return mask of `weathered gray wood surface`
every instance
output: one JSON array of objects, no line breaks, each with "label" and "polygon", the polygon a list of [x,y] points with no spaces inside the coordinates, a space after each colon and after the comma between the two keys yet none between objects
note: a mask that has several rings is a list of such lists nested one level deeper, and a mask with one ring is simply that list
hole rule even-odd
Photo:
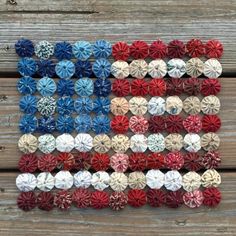
[{"label": "weathered gray wood surface", "polygon": [[226,173],[222,174],[223,183],[220,187],[223,195],[222,203],[215,209],[210,209],[203,207],[193,210],[189,209],[184,206],[178,209],[169,209],[164,207],[158,208],[151,208],[147,206],[137,209],[129,207],[120,212],[114,212],[110,209],[98,210],[89,209],[81,210],[73,207],[70,211],[64,212],[54,210],[48,213],[36,209],[30,212],[25,213],[17,209],[15,202],[18,192],[14,184],[16,173],[6,173],[2,172],[0,176],[0,235],[6,236],[9,235],[26,236],[51,235],[102,235],[106,236],[117,235],[145,235],[168,236],[215,235],[235,235],[236,227],[235,222],[236,218],[235,203],[236,205],[235,190],[236,180],[235,173]]},{"label": "weathered gray wood surface", "polygon": [[[236,124],[235,103],[236,95],[235,91],[236,69],[236,0],[217,1],[213,0],[175,0],[128,0],[79,0],[39,0],[0,0],[0,236],[55,235],[171,235],[235,235],[236,211],[235,189],[236,183]],[[149,43],[159,37],[167,42],[175,38],[186,41],[191,38],[196,37],[206,40],[213,38],[221,40],[224,45],[225,51],[222,61],[224,76],[222,80],[223,89],[220,97],[222,104],[221,116],[223,125],[219,134],[222,140],[221,151],[223,160],[220,169],[223,181],[221,188],[223,196],[222,204],[215,209],[202,208],[195,210],[190,210],[185,207],[175,210],[164,208],[155,209],[147,207],[136,209],[128,207],[123,212],[114,212],[109,209],[98,211],[92,209],[81,211],[74,208],[66,213],[58,211],[47,213],[37,210],[27,213],[18,210],[15,203],[18,192],[15,186],[16,169],[19,155],[16,144],[20,135],[17,129],[17,123],[20,116],[18,109],[19,94],[15,90],[16,76],[16,63],[18,59],[14,51],[14,42],[21,37],[29,38],[36,42],[44,39],[54,42],[61,40],[67,40],[71,42],[81,39],[93,41],[99,38],[104,38],[113,42],[120,40],[131,42],[136,39],[143,39]]]}]

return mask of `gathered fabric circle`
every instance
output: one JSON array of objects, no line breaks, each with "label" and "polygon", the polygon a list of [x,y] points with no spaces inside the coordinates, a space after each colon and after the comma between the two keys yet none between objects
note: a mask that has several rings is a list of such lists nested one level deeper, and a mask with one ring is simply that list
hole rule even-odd
[{"label": "gathered fabric circle", "polygon": [[186,66],[185,62],[181,59],[175,58],[172,59],[167,62],[167,68],[169,76],[173,78],[181,78],[186,72]]},{"label": "gathered fabric circle", "polygon": [[189,133],[185,135],[183,142],[184,149],[189,152],[194,152],[194,153],[198,152],[201,148],[201,139],[199,135],[194,133]]},{"label": "gathered fabric circle", "polygon": [[93,139],[91,135],[86,133],[82,133],[78,134],[75,138],[75,149],[76,149],[80,152],[86,152],[90,151],[93,147]]},{"label": "gathered fabric circle", "polygon": [[129,163],[129,156],[125,154],[119,153],[115,153],[117,154],[112,155],[110,159],[110,165],[113,170],[114,168],[114,171],[119,172],[124,172],[128,169]]},{"label": "gathered fabric circle", "polygon": [[129,108],[132,114],[135,115],[140,116],[144,115],[147,111],[148,108],[147,107],[148,103],[146,99],[142,97],[134,97],[129,100]]},{"label": "gathered fabric circle", "polygon": [[167,96],[166,103],[166,110],[169,114],[173,115],[177,115],[181,113],[183,107],[183,103],[181,99],[177,96],[169,96],[168,98]]},{"label": "gathered fabric circle", "polygon": [[201,176],[197,173],[193,171],[188,172],[187,174],[183,175],[182,180],[183,189],[188,192],[191,192],[200,188],[201,184]]},{"label": "gathered fabric circle", "polygon": [[19,174],[16,179],[16,185],[19,190],[23,192],[27,192],[32,191],[36,188],[37,184],[37,180],[35,176],[33,174],[29,173],[21,173],[23,174]]},{"label": "gathered fabric circle", "polygon": [[187,97],[183,102],[183,108],[186,113],[191,115],[195,115],[199,113],[200,113],[201,109],[201,102],[198,97],[194,96],[189,96],[191,97]]},{"label": "gathered fabric circle", "polygon": [[111,112],[115,115],[125,115],[129,110],[129,102],[123,97],[116,97],[111,100],[111,102],[110,106]]},{"label": "gathered fabric circle", "polygon": [[18,142],[18,146],[19,150],[23,152],[24,153],[28,154],[29,153],[33,153],[37,150],[38,146],[38,141],[36,137],[34,135],[30,134],[25,134],[21,136]]},{"label": "gathered fabric circle", "polygon": [[161,59],[157,59],[152,61],[148,64],[148,74],[153,78],[162,78],[166,75],[167,71],[167,66],[165,62]]},{"label": "gathered fabric circle", "polygon": [[48,154],[52,152],[53,152],[56,147],[56,141],[53,135],[49,134],[45,134],[40,136],[39,135],[38,142],[38,147],[40,151],[46,154]]},{"label": "gathered fabric circle", "polygon": [[129,127],[132,132],[138,134],[144,134],[148,129],[149,124],[147,119],[141,116],[132,116],[131,118],[130,116],[129,123]]},{"label": "gathered fabric circle", "polygon": [[45,116],[49,116],[54,114],[56,109],[56,100],[52,97],[43,97],[39,99],[37,103],[37,107],[38,111],[42,114],[41,115]]},{"label": "gathered fabric circle", "polygon": [[201,108],[203,113],[209,115],[214,115],[218,113],[219,113],[221,105],[220,102],[219,98],[213,95],[209,95],[209,96],[204,97],[201,102]]},{"label": "gathered fabric circle", "polygon": [[122,134],[118,134],[118,135],[113,136],[111,140],[111,146],[114,151],[118,153],[124,153],[128,150],[130,146],[130,142],[129,137]]},{"label": "gathered fabric circle", "polygon": [[161,170],[152,169],[150,170],[148,170],[146,174],[146,182],[148,187],[152,189],[161,189],[164,184],[165,180],[165,174],[160,171]]},{"label": "gathered fabric circle", "polygon": [[176,170],[170,170],[172,171],[168,171],[165,175],[165,183],[164,185],[166,189],[171,191],[175,191],[179,190],[182,186],[182,177],[180,173]]},{"label": "gathered fabric circle", "polygon": [[128,179],[129,187],[132,189],[144,189],[146,185],[146,177],[144,173],[139,171],[134,171],[136,172],[131,172],[129,175]]},{"label": "gathered fabric circle", "polygon": [[119,192],[124,191],[128,185],[128,180],[127,176],[124,173],[114,172],[110,175],[110,186],[112,190]]},{"label": "gathered fabric circle", "polygon": [[207,60],[204,64],[204,70],[203,72],[205,76],[211,79],[217,78],[221,75],[222,71],[222,67],[220,63],[217,59],[213,58],[211,58]]},{"label": "gathered fabric circle", "polygon": [[102,191],[106,188],[110,187],[109,186],[110,181],[110,177],[108,173],[104,171],[99,171],[92,174],[91,184],[94,188],[94,189]]},{"label": "gathered fabric circle", "polygon": [[138,60],[133,60],[130,64],[130,75],[135,78],[139,79],[143,79],[146,75],[148,71],[148,65],[145,60],[141,59],[136,59]]},{"label": "gathered fabric circle", "polygon": [[207,170],[203,173],[201,177],[202,185],[202,186],[206,188],[213,187],[218,187],[221,183],[221,177],[219,173],[214,169],[210,169],[208,170]]},{"label": "gathered fabric circle", "polygon": [[81,170],[74,174],[74,184],[76,188],[89,188],[91,184],[92,176],[92,174],[87,170]]},{"label": "gathered fabric circle", "polygon": [[160,133],[155,133],[157,134],[153,134],[149,135],[147,140],[148,148],[151,152],[162,152],[165,148],[165,140],[164,136]]},{"label": "gathered fabric circle", "polygon": [[133,135],[130,139],[130,147],[133,152],[141,152],[141,153],[145,152],[148,146],[148,139],[142,134],[137,134]]},{"label": "gathered fabric circle", "polygon": [[105,134],[98,134],[100,135],[96,135],[93,140],[93,146],[95,151],[99,153],[104,153],[108,152],[111,147],[111,141],[109,137]]},{"label": "gathered fabric circle", "polygon": [[152,115],[156,115],[160,116],[164,114],[166,109],[166,104],[165,100],[161,97],[153,97],[149,100],[148,105],[148,112]]},{"label": "gathered fabric circle", "polygon": [[199,58],[195,57],[187,61],[186,66],[186,73],[193,78],[196,78],[200,76],[203,72],[204,68],[204,64]]},{"label": "gathered fabric circle", "polygon": [[73,136],[69,134],[63,134],[59,136],[56,139],[56,149],[61,152],[69,152],[74,148],[75,144],[75,142]]},{"label": "gathered fabric circle", "polygon": [[111,66],[111,73],[115,78],[119,79],[123,79],[129,76],[129,65],[128,63],[124,61],[118,60],[119,61],[115,61]]},{"label": "gathered fabric circle", "polygon": [[220,140],[219,136],[215,133],[211,132],[207,132],[209,133],[205,133],[201,138],[201,144],[202,148],[206,151],[214,151],[218,149],[220,145]]},{"label": "gathered fabric circle", "polygon": [[165,145],[166,149],[173,152],[176,151],[180,151],[183,146],[183,138],[180,134],[176,133],[172,133],[165,137]]}]

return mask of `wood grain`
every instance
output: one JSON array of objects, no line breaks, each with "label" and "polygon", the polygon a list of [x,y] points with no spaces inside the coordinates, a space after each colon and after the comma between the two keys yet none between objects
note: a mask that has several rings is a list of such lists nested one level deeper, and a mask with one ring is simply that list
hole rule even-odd
[{"label": "wood grain", "polygon": [[[186,41],[194,37],[200,38],[205,41],[212,38],[217,38],[224,44],[225,52],[222,58],[222,63],[225,75],[231,74],[236,72],[236,54],[234,49],[236,45],[235,39],[236,35],[235,19],[236,5],[236,1],[224,1],[224,5],[219,1],[212,0],[208,1],[204,0],[198,1],[191,0],[177,1],[171,0],[163,1],[147,0],[144,5],[142,0],[101,1],[97,0],[82,1],[70,0],[65,5],[63,0],[53,1],[7,0],[0,0],[1,7],[0,12],[0,73],[14,73],[17,57],[14,51],[14,44],[18,38],[25,37],[37,42],[44,39],[54,42],[61,40],[67,40],[71,42],[83,39],[94,41],[99,38],[104,38],[113,42],[120,40],[124,40],[130,43],[134,40],[140,39],[145,40],[150,43],[157,38],[160,38],[167,42],[175,38]],[[9,2],[15,2],[18,4],[10,4]]]},{"label": "wood grain", "polygon": [[214,209],[210,209],[203,207],[193,210],[184,206],[178,209],[169,209],[165,207],[157,208],[151,208],[147,206],[137,209],[126,207],[123,211],[115,212],[109,209],[99,210],[88,209],[84,210],[79,210],[73,207],[70,211],[64,212],[54,210],[48,213],[36,209],[27,213],[21,211],[17,209],[16,202],[18,191],[15,186],[15,180],[17,173],[6,173],[2,172],[0,175],[0,235],[34,236],[45,235],[101,235],[105,236],[118,235],[135,235],[180,236],[184,235],[188,236],[193,235],[235,235],[236,227],[235,223],[236,219],[235,205],[236,203],[235,195],[236,173],[222,173],[222,178],[223,182],[220,187],[223,199],[220,205]]},{"label": "wood grain", "polygon": [[[0,169],[16,169],[19,158],[22,154],[18,151],[17,144],[18,140],[21,135],[18,130],[18,123],[20,118],[22,114],[19,112],[18,103],[20,96],[16,89],[16,85],[17,79],[13,78],[1,78],[0,80],[2,84],[0,94],[0,127],[1,131],[0,138],[0,153],[2,158],[0,158]],[[219,133],[219,135],[222,141],[220,148],[222,159],[222,164],[220,168],[224,168],[231,169],[236,167],[236,160],[233,155],[236,151],[236,115],[233,111],[235,110],[236,104],[232,102],[236,99],[235,88],[235,78],[221,78],[220,80],[223,88],[219,96],[222,104],[222,108],[220,114],[222,121],[222,127]]]}]

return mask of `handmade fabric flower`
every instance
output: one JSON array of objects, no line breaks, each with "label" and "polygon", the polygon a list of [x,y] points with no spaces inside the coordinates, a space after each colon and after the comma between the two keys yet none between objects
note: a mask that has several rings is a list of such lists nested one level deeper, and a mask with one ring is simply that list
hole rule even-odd
[{"label": "handmade fabric flower", "polygon": [[15,50],[19,57],[32,57],[34,54],[34,46],[31,40],[22,38],[23,39],[19,39],[15,44]]},{"label": "handmade fabric flower", "polygon": [[165,204],[166,200],[166,193],[164,191],[157,189],[149,189],[147,192],[147,200],[148,204],[152,207],[159,207]]},{"label": "handmade fabric flower", "polygon": [[169,60],[167,64],[168,75],[173,78],[181,78],[186,72],[186,65],[184,61],[180,59],[176,58],[172,58],[174,59]]},{"label": "handmade fabric flower", "polygon": [[98,134],[105,133],[109,133],[110,131],[110,120],[108,116],[102,115],[100,115],[93,118],[93,124],[92,128],[95,133]]},{"label": "handmade fabric flower", "polygon": [[119,79],[123,79],[129,76],[129,66],[127,62],[119,60],[120,61],[114,61],[116,62],[112,63],[111,68],[111,73],[115,78]]},{"label": "handmade fabric flower", "polygon": [[55,93],[56,89],[56,84],[54,80],[48,77],[43,77],[42,79],[38,80],[37,85],[37,90],[41,95],[46,97],[47,96],[51,96]]},{"label": "handmade fabric flower", "polygon": [[148,146],[148,139],[142,134],[137,134],[133,135],[130,139],[130,147],[133,152],[145,152],[147,150]]},{"label": "handmade fabric flower", "polygon": [[151,152],[162,152],[165,148],[165,140],[164,136],[160,133],[155,133],[157,134],[153,134],[149,135],[147,140],[148,148]]},{"label": "handmade fabric flower", "polygon": [[75,66],[73,62],[68,60],[61,60],[63,61],[59,61],[56,65],[55,70],[58,77],[62,79],[69,79],[74,75],[75,71]]},{"label": "handmade fabric flower", "polygon": [[60,79],[57,84],[57,92],[59,96],[72,96],[74,93],[74,82],[72,80]]},{"label": "handmade fabric flower", "polygon": [[184,193],[183,198],[184,204],[190,208],[197,208],[201,206],[203,202],[204,199],[203,194],[200,190],[195,190],[191,192],[188,192]]},{"label": "handmade fabric flower", "polygon": [[211,58],[212,59],[208,59],[204,64],[204,70],[203,72],[206,77],[214,79],[214,78],[218,78],[221,75],[222,71],[222,67],[220,63],[217,59]]},{"label": "handmade fabric flower", "polygon": [[202,175],[201,178],[202,186],[206,188],[213,187],[218,187],[221,183],[221,177],[219,173],[215,170],[213,169],[208,169],[210,170],[206,170]]},{"label": "handmade fabric flower", "polygon": [[127,169],[129,165],[129,159],[128,155],[124,154],[117,153],[112,156],[111,155],[110,161],[110,165],[113,170],[114,168],[114,171],[119,172],[125,172]]},{"label": "handmade fabric flower", "polygon": [[42,77],[53,77],[55,74],[55,65],[53,61],[49,60],[40,60],[37,62],[37,66],[38,68],[37,73]]},{"label": "handmade fabric flower", "polygon": [[160,189],[164,184],[165,179],[165,175],[159,170],[156,170],[152,169],[147,172],[146,177],[147,186],[152,189]]},{"label": "handmade fabric flower", "polygon": [[111,70],[111,64],[108,60],[101,58],[102,59],[97,59],[93,64],[92,68],[93,72],[97,78],[104,79],[109,77]]},{"label": "handmade fabric flower", "polygon": [[183,189],[188,192],[191,192],[200,188],[201,184],[201,177],[198,173],[191,171],[187,173],[188,174],[183,175],[182,181]]},{"label": "handmade fabric flower", "polygon": [[113,150],[118,153],[125,153],[128,149],[130,146],[130,142],[129,137],[121,134],[120,134],[113,136],[111,141],[111,145]]},{"label": "handmade fabric flower", "polygon": [[207,132],[209,133],[205,133],[201,138],[201,144],[203,149],[207,151],[213,151],[218,149],[220,144],[220,139],[218,135],[212,132]]},{"label": "handmade fabric flower", "polygon": [[47,117],[40,117],[38,120],[38,126],[37,130],[42,133],[51,133],[55,130],[56,126],[56,124],[55,119],[51,116]]},{"label": "handmade fabric flower", "polygon": [[201,148],[201,139],[199,135],[197,134],[191,133],[189,133],[184,136],[183,145],[184,149],[189,152],[198,152]]},{"label": "handmade fabric flower", "polygon": [[112,51],[112,47],[110,43],[111,42],[109,42],[105,40],[97,40],[93,45],[92,47],[94,56],[96,58],[107,58],[111,55]]},{"label": "handmade fabric flower", "polygon": [[60,152],[58,156],[57,154],[57,168],[60,170],[68,170],[68,171],[74,168],[75,164],[75,158],[73,154],[65,152],[61,152],[61,154]]},{"label": "handmade fabric flower", "polygon": [[201,85],[201,91],[202,95],[206,96],[213,95],[217,95],[221,90],[221,85],[218,79],[207,79],[203,80],[203,81]]},{"label": "handmade fabric flower", "polygon": [[184,164],[184,160],[183,156],[180,151],[177,151],[173,152],[168,152],[170,153],[166,154],[165,159],[165,164],[168,169],[177,170],[181,169],[182,168]]},{"label": "handmade fabric flower", "polygon": [[55,194],[54,201],[54,205],[61,210],[67,210],[71,207],[72,203],[72,197],[71,193],[66,190],[62,190],[60,191]]},{"label": "handmade fabric flower", "polygon": [[203,166],[202,165],[202,157],[197,153],[186,153],[184,156],[184,166],[187,170],[192,171],[196,171],[200,170]]},{"label": "handmade fabric flower", "polygon": [[110,103],[111,103],[109,98],[97,97],[99,98],[96,98],[93,102],[93,111],[97,114],[108,114],[110,110]]},{"label": "handmade fabric flower", "polygon": [[177,96],[181,95],[181,94],[183,91],[183,80],[178,78],[171,78],[166,80],[166,94],[171,96],[175,95]]},{"label": "handmade fabric flower", "polygon": [[92,126],[92,120],[91,116],[84,114],[83,114],[78,116],[74,119],[75,125],[74,123],[75,127],[75,128],[78,133],[85,133],[90,131]]},{"label": "handmade fabric flower", "polygon": [[43,153],[48,154],[53,152],[55,148],[56,143],[55,140],[54,136],[50,134],[45,134],[38,137],[38,149]]},{"label": "handmade fabric flower", "polygon": [[89,59],[89,58],[92,54],[92,46],[89,42],[85,41],[78,41],[73,44],[72,49],[74,56],[78,59],[84,61],[88,59]]},{"label": "handmade fabric flower", "polygon": [[31,76],[35,74],[37,69],[37,65],[34,59],[32,58],[24,57],[19,60],[17,65],[18,71],[22,76]]},{"label": "handmade fabric flower", "polygon": [[128,117],[120,115],[116,116],[114,116],[110,123],[112,131],[119,134],[123,134],[127,132],[129,128],[129,121]]},{"label": "handmade fabric flower", "polygon": [[206,51],[206,56],[209,58],[220,58],[222,56],[223,52],[223,46],[221,42],[217,40],[210,40],[206,43],[205,47]]},{"label": "handmade fabric flower", "polygon": [[91,183],[92,175],[89,171],[85,170],[81,170],[74,174],[74,184],[76,188],[86,188],[90,187]]},{"label": "handmade fabric flower", "polygon": [[66,133],[71,133],[74,129],[74,119],[70,116],[66,115],[62,116],[64,115],[59,115],[57,119],[56,124],[57,132],[58,130],[61,134]]},{"label": "handmade fabric flower", "polygon": [[148,103],[146,99],[142,97],[138,96],[139,97],[132,97],[129,101],[129,106],[130,112],[134,115],[141,116],[143,115],[147,112],[148,108]]},{"label": "handmade fabric flower", "polygon": [[165,62],[166,61],[160,60],[162,59],[158,59],[151,61],[148,65],[148,74],[153,78],[162,78],[166,75],[167,71],[167,66]]},{"label": "handmade fabric flower", "polygon": [[158,58],[162,59],[166,57],[167,51],[167,46],[164,42],[159,39],[153,42],[152,43],[149,48],[149,56],[153,59],[160,59]]},{"label": "handmade fabric flower", "polygon": [[80,152],[86,152],[90,151],[93,147],[93,139],[90,134],[85,133],[82,133],[78,134],[75,138],[75,149],[76,149]]},{"label": "handmade fabric flower", "polygon": [[131,189],[130,191],[129,189],[128,196],[128,204],[133,207],[138,208],[136,207],[141,207],[145,205],[147,201],[147,197],[145,191],[140,189]]},{"label": "handmade fabric flower", "polygon": [[23,116],[22,116],[19,122],[19,128],[22,133],[32,133],[36,130],[38,125],[38,121],[36,117],[32,115],[25,115]]},{"label": "handmade fabric flower", "polygon": [[170,133],[180,133],[183,129],[183,120],[181,116],[179,115],[170,115],[166,117],[165,120],[166,127],[166,131]]},{"label": "handmade fabric flower", "polygon": [[27,173],[25,172],[29,173],[32,173],[36,171],[37,169],[37,165],[38,159],[36,155],[34,154],[23,154],[20,159],[18,163],[18,169],[22,172]]},{"label": "handmade fabric flower", "polygon": [[165,182],[164,186],[165,186],[167,190],[174,191],[176,191],[182,187],[182,177],[178,171],[176,170],[170,170],[172,171],[168,171],[165,175]]},{"label": "handmade fabric flower", "polygon": [[148,120],[141,116],[131,116],[129,122],[129,127],[132,132],[139,134],[144,134],[148,129]]},{"label": "handmade fabric flower", "polygon": [[88,78],[84,78],[80,79],[75,82],[75,86],[74,87],[75,91],[78,95],[82,97],[91,96],[93,94],[94,86],[94,85],[92,80]]},{"label": "handmade fabric flower", "polygon": [[144,59],[148,56],[149,52],[149,47],[147,43],[141,40],[136,40],[138,41],[135,41],[131,44],[130,49],[130,56],[134,58],[135,59]]},{"label": "handmade fabric flower", "polygon": [[37,103],[37,108],[41,115],[46,116],[48,116],[53,115],[56,109],[56,100],[52,97],[43,97],[39,99]]},{"label": "handmade fabric flower", "polygon": [[47,59],[51,57],[54,53],[54,48],[53,44],[52,44],[47,41],[41,41],[35,45],[35,54],[38,58],[43,59]]},{"label": "handmade fabric flower", "polygon": [[74,169],[79,170],[86,170],[90,169],[91,165],[91,161],[92,155],[90,152],[84,151],[86,152],[82,152],[76,153],[75,158],[75,160]]},{"label": "handmade fabric flower", "polygon": [[135,171],[144,171],[146,168],[146,160],[147,158],[145,154],[143,153],[132,153],[129,157],[129,166],[130,170]]},{"label": "handmade fabric flower", "polygon": [[136,96],[144,96],[148,94],[149,85],[148,84],[145,80],[141,79],[136,79],[132,81],[131,84],[130,89],[131,87],[131,95]]},{"label": "handmade fabric flower", "polygon": [[199,94],[200,93],[201,85],[201,81],[199,79],[195,78],[190,78],[185,80],[184,79],[183,86],[183,91],[189,95],[193,95],[195,96]]},{"label": "handmade fabric flower", "polygon": [[188,41],[186,45],[186,50],[189,56],[194,58],[195,57],[200,57],[204,55],[205,53],[205,47],[201,40],[199,39],[192,39]]},{"label": "handmade fabric flower", "polygon": [[163,96],[165,94],[166,90],[166,82],[162,79],[152,79],[149,83],[149,94],[152,96]]},{"label": "handmade fabric flower", "polygon": [[102,191],[103,189],[104,191],[104,189],[109,187],[110,179],[110,177],[108,173],[104,171],[99,171],[92,174],[92,178],[91,183],[94,188],[94,189]]},{"label": "handmade fabric flower", "polygon": [[56,149],[61,152],[69,152],[74,148],[75,144],[74,137],[69,134],[61,134],[63,135],[59,135],[56,139]]},{"label": "handmade fabric flower", "polygon": [[47,172],[41,172],[37,177],[37,188],[41,190],[41,191],[48,192],[50,191],[54,188],[54,184],[55,180],[51,173]]},{"label": "handmade fabric flower", "polygon": [[168,57],[173,58],[182,58],[185,54],[186,52],[185,45],[182,41],[178,40],[173,40],[170,42],[169,43],[167,47],[167,53]]},{"label": "handmade fabric flower", "polygon": [[28,76],[20,78],[17,82],[17,88],[20,93],[24,95],[30,94],[34,94],[36,91],[36,80],[35,80],[31,77]]},{"label": "handmade fabric flower", "polygon": [[203,113],[209,115],[213,115],[217,114],[220,110],[220,106],[221,106],[219,98],[213,95],[209,95],[209,96],[204,97],[201,102],[201,109]]},{"label": "handmade fabric flower", "polygon": [[36,178],[33,174],[29,173],[22,173],[24,174],[19,174],[16,179],[16,187],[20,190],[18,191],[26,192],[33,191],[36,187],[37,183],[37,179]]},{"label": "handmade fabric flower", "polygon": [[82,61],[78,60],[75,64],[75,75],[77,78],[90,77],[92,74],[92,65],[90,61]]},{"label": "handmade fabric flower", "polygon": [[218,188],[212,187],[204,189],[203,194],[204,199],[203,202],[204,205],[210,207],[215,207],[220,203],[221,199],[221,193]]},{"label": "handmade fabric flower", "polygon": [[61,60],[70,60],[72,57],[72,48],[71,44],[65,41],[61,42],[59,42],[55,44],[54,53],[55,57],[60,61]]},{"label": "handmade fabric flower", "polygon": [[132,189],[144,189],[146,185],[146,177],[144,173],[139,171],[134,171],[136,172],[131,172],[129,175],[128,181],[129,183],[129,187]]},{"label": "handmade fabric flower", "polygon": [[95,209],[100,209],[105,208],[109,206],[109,194],[107,192],[103,191],[97,191],[99,190],[92,192],[91,197],[91,207]]},{"label": "handmade fabric flower", "polygon": [[57,112],[61,115],[71,115],[73,113],[74,109],[74,102],[72,98],[70,97],[62,97],[57,100]]},{"label": "handmade fabric flower", "polygon": [[171,115],[177,115],[181,113],[183,106],[182,100],[177,96],[169,96],[168,98],[167,96],[166,103],[166,111]]},{"label": "handmade fabric flower", "polygon": [[18,142],[18,147],[21,152],[22,150],[22,152],[27,154],[36,152],[36,151],[38,147],[38,141],[36,137],[34,135],[30,134],[25,134],[21,136]]},{"label": "handmade fabric flower", "polygon": [[202,119],[202,128],[204,132],[216,132],[220,129],[221,125],[221,121],[219,117],[216,115],[204,115]]},{"label": "handmade fabric flower", "polygon": [[55,176],[55,186],[56,188],[65,190],[70,189],[73,185],[73,177],[70,172],[65,170],[62,170],[58,172]]},{"label": "handmade fabric flower", "polygon": [[198,115],[191,115],[189,116],[185,119],[183,121],[183,126],[188,133],[199,133],[201,131],[202,127],[202,121],[200,116]]},{"label": "handmade fabric flower", "polygon": [[183,107],[184,111],[188,114],[195,115],[199,113],[200,113],[201,109],[201,103],[198,97],[194,96],[189,96],[191,97],[187,97],[183,102]]},{"label": "handmade fabric flower", "polygon": [[93,169],[93,170],[98,171],[106,171],[109,167],[110,159],[108,154],[95,153],[92,157],[91,161],[91,165]]},{"label": "handmade fabric flower", "polygon": [[123,97],[116,97],[112,99],[111,102],[110,108],[112,113],[115,115],[125,115],[129,110],[129,102]]},{"label": "handmade fabric flower", "polygon": [[200,76],[203,72],[204,68],[204,64],[200,59],[195,57],[196,58],[192,58],[186,62],[186,73],[193,78],[196,78]]},{"label": "handmade fabric flower", "polygon": [[159,115],[159,116],[164,114],[166,106],[166,103],[164,99],[160,97],[153,97],[149,100],[148,105],[148,112],[152,115]]},{"label": "handmade fabric flower", "polygon": [[93,147],[96,152],[100,153],[104,153],[108,152],[111,147],[111,141],[109,137],[105,134],[98,134],[100,135],[96,135],[93,140]]},{"label": "handmade fabric flower", "polygon": [[88,190],[83,188],[79,188],[75,190],[72,195],[72,200],[77,208],[88,208],[90,205],[91,192]]},{"label": "handmade fabric flower", "polygon": [[148,130],[152,133],[158,133],[164,131],[166,127],[165,119],[161,116],[157,116],[153,115],[155,116],[151,116],[148,121],[149,125]]},{"label": "handmade fabric flower", "polygon": [[50,154],[46,154],[41,156],[38,158],[38,168],[40,171],[47,172],[51,172],[56,168],[57,164],[57,159],[54,155]]},{"label": "handmade fabric flower", "polygon": [[120,97],[124,97],[129,95],[130,91],[130,85],[129,81],[122,79],[117,79],[113,81],[112,86],[112,92],[113,92],[115,96]]},{"label": "handmade fabric flower", "polygon": [[116,42],[116,43],[112,45],[112,56],[113,56],[115,60],[121,60],[126,61],[129,57],[129,47],[127,43],[125,42]]},{"label": "handmade fabric flower", "polygon": [[172,208],[176,208],[180,207],[183,203],[183,194],[184,194],[182,190],[179,190],[175,191],[171,191],[167,192],[166,197],[166,206]]},{"label": "handmade fabric flower", "polygon": [[221,162],[221,158],[218,151],[209,151],[203,155],[202,160],[202,165],[207,169],[213,169],[217,168],[220,164]]},{"label": "handmade fabric flower", "polygon": [[112,194],[111,192],[110,198],[109,205],[111,209],[117,211],[122,209],[126,206],[128,202],[128,198],[126,194],[122,192],[113,192]]},{"label": "handmade fabric flower", "polygon": [[35,208],[37,204],[37,200],[36,195],[34,192],[30,191],[31,192],[22,192],[18,195],[17,200],[17,204],[18,208],[24,211],[29,211]]},{"label": "handmade fabric flower", "polygon": [[79,114],[84,114],[82,113],[89,114],[93,109],[93,103],[92,99],[91,99],[88,97],[80,97],[76,99],[74,103],[74,107],[75,111]]},{"label": "handmade fabric flower", "polygon": [[54,205],[54,195],[50,192],[40,192],[37,197],[37,204],[39,209],[42,210],[47,211],[51,211],[53,209]]},{"label": "handmade fabric flower", "polygon": [[119,192],[121,192],[125,190],[128,185],[128,180],[127,176],[124,173],[114,172],[110,175],[110,182],[109,184],[112,190]]},{"label": "handmade fabric flower", "polygon": [[160,153],[150,153],[147,157],[147,169],[160,169],[165,168],[165,166],[164,155]]},{"label": "handmade fabric flower", "polygon": [[101,96],[104,97],[110,96],[109,95],[111,92],[111,81],[107,79],[96,79],[94,83],[94,94],[99,97]]},{"label": "handmade fabric flower", "polygon": [[146,60],[139,59],[137,60],[133,60],[130,64],[130,75],[135,78],[139,79],[143,79],[146,75],[148,71],[148,64],[144,61]]}]

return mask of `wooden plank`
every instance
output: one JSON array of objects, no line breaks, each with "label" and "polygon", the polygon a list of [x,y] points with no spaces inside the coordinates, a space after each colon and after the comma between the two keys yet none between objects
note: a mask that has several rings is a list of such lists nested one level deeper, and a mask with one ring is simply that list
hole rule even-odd
[{"label": "wooden plank", "polygon": [[147,206],[137,209],[126,207],[123,211],[115,212],[109,209],[97,210],[89,209],[83,210],[79,210],[73,207],[70,211],[65,212],[54,210],[48,213],[36,209],[27,213],[21,211],[17,209],[16,202],[18,191],[15,186],[15,180],[17,173],[3,173],[0,173],[0,235],[6,235],[29,236],[33,235],[37,236],[42,235],[61,235],[61,234],[70,236],[75,235],[101,235],[105,236],[116,235],[143,235],[180,236],[184,235],[188,236],[193,235],[235,235],[236,227],[235,223],[236,219],[236,214],[235,207],[236,201],[235,197],[236,173],[221,173],[223,181],[223,183],[220,187],[222,194],[222,202],[216,209],[209,209],[205,207],[201,207],[198,209],[189,209],[184,206],[178,209],[169,209],[165,207],[157,208],[151,208]]},{"label": "wooden plank", "polygon": [[[10,168],[15,169],[17,168],[17,164],[21,153],[18,151],[17,144],[20,134],[18,130],[18,124],[20,117],[22,114],[19,112],[18,103],[20,96],[16,89],[16,78],[0,78],[1,84],[0,91],[0,127],[1,131],[0,138],[0,169]],[[235,78],[220,78],[221,83],[223,88],[219,96],[222,104],[222,108],[220,114],[222,121],[222,127],[219,133],[219,135],[222,141],[221,142],[220,150],[222,158],[222,163],[221,168],[225,168],[229,169],[236,168],[236,160],[234,157],[234,153],[236,153],[236,115],[234,111],[236,108],[236,104],[232,101],[235,101],[236,97],[235,91],[236,87],[235,82]]]},{"label": "wooden plank", "polygon": [[[20,1],[17,5],[11,6],[3,4],[5,10],[0,15],[0,73],[11,73],[16,72],[16,67],[17,57],[14,50],[14,43],[21,37],[25,37],[37,42],[41,40],[47,40],[53,42],[64,40],[71,42],[82,39],[93,42],[97,39],[105,38],[113,43],[120,40],[124,40],[130,43],[134,40],[141,39],[150,43],[158,37],[167,42],[175,38],[186,41],[194,37],[202,38],[205,41],[212,38],[216,38],[222,41],[224,45],[225,51],[221,61],[223,66],[225,75],[236,72],[236,57],[234,48],[236,47],[235,36],[236,38],[236,19],[233,17],[235,13],[235,1],[226,2],[225,7],[215,1],[216,7],[212,7],[207,1],[184,1],[181,5],[176,1],[161,1],[160,6],[158,1],[153,1],[145,2],[145,7],[139,0],[135,5],[133,1],[118,1],[120,4],[113,0],[112,3],[106,3],[103,0],[100,7],[100,1],[89,1],[87,6],[83,0],[81,6],[85,8],[83,14],[74,14],[70,12],[71,8],[80,11],[78,5],[81,1],[73,1],[74,5],[66,4],[62,5],[61,0],[58,6],[54,0],[52,4],[30,1]],[[55,13],[51,14],[47,12],[52,10],[55,9]],[[59,11],[63,11],[68,8],[68,13]],[[41,13],[36,10],[42,11]]]}]

